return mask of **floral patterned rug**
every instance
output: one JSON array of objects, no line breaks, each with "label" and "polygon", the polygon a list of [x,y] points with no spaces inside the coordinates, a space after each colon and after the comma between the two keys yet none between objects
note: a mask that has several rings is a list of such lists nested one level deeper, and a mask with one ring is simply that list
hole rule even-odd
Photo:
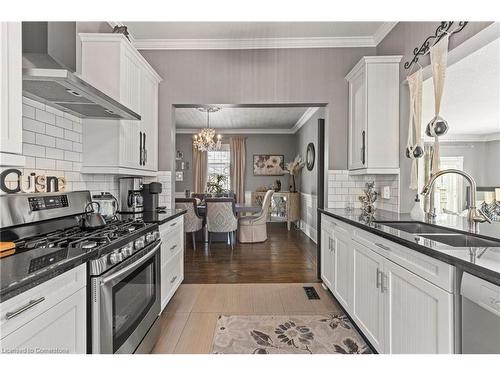
[{"label": "floral patterned rug", "polygon": [[270,316],[251,316],[239,315],[227,316],[223,315],[219,317],[216,327],[213,345],[213,353],[218,354],[368,354],[372,352],[363,339],[357,332],[345,314],[331,314],[324,315]]}]

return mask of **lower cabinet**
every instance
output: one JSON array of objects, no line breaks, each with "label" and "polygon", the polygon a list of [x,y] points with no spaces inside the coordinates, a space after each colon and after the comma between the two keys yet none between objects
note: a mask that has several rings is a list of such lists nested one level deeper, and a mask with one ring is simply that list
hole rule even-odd
[{"label": "lower cabinet", "polygon": [[[454,320],[453,307],[454,294],[436,285],[392,260],[404,256],[395,245],[390,247],[390,254],[376,251],[375,248],[389,249],[381,239],[372,245],[373,249],[353,239],[354,229],[343,223],[334,223],[322,229],[322,240],[331,236],[335,245],[332,251],[334,255],[330,265],[333,271],[322,269],[322,279],[373,346],[380,353],[399,353],[403,354],[424,353],[454,353],[454,345],[453,324]],[[436,263],[435,269],[443,269],[442,262],[426,256],[427,266]],[[333,275],[331,283],[327,285],[323,275]],[[357,237],[362,236],[359,230],[355,229]],[[401,251],[411,251],[405,248]],[[406,257],[406,261],[413,258]]]},{"label": "lower cabinet", "polygon": [[380,352],[383,352],[384,344],[384,303],[381,292],[381,287],[384,258],[366,247],[353,241],[352,249],[353,261],[354,265],[353,270],[353,293],[352,318],[363,332],[375,349]]},{"label": "lower cabinet", "polygon": [[335,266],[334,261],[333,247],[334,249],[333,240],[333,234],[323,226],[321,232],[321,242],[322,246],[321,253],[321,277],[323,282],[327,287],[331,289],[333,285],[333,278]]},{"label": "lower cabinet", "polygon": [[161,311],[165,308],[177,289],[183,281],[184,273],[184,216],[180,217],[161,225],[159,229],[162,242],[161,253]]},{"label": "lower cabinet", "polygon": [[71,353],[86,354],[86,276],[85,265],[82,265],[35,287],[0,304],[1,318],[1,332],[0,347],[2,353],[19,353],[50,354]]}]

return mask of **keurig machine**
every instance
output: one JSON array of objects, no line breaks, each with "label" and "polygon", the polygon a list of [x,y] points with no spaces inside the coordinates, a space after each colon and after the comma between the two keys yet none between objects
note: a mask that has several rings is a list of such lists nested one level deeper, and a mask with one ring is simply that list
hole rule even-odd
[{"label": "keurig machine", "polygon": [[141,192],[143,199],[143,211],[157,211],[159,204],[159,195],[162,191],[162,187],[161,183],[157,182],[152,182],[148,184],[143,184]]}]

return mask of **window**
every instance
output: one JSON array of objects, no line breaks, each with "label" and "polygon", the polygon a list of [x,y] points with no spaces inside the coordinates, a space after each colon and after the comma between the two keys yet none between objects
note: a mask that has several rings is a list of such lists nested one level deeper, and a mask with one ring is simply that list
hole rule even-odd
[{"label": "window", "polygon": [[222,144],[221,149],[217,151],[207,151],[207,177],[210,178],[210,176],[216,174],[220,174],[226,176],[226,178],[223,184],[223,188],[226,190],[230,190],[230,148],[229,144]]}]

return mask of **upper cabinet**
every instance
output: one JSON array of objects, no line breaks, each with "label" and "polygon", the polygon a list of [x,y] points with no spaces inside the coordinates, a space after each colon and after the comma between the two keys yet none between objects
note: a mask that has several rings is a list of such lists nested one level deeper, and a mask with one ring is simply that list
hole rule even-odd
[{"label": "upper cabinet", "polygon": [[15,166],[19,167],[24,165],[24,158],[22,155],[22,79],[21,22],[0,22],[0,129],[1,133],[0,144],[0,166]]},{"label": "upper cabinet", "polygon": [[83,173],[105,173],[148,176],[154,175],[158,168],[158,89],[161,78],[122,34],[88,34],[79,34],[82,44],[81,75],[83,79],[140,115],[142,120],[84,120],[83,133]]},{"label": "upper cabinet", "polygon": [[399,64],[402,56],[368,56],[361,59],[346,77],[349,88],[349,119],[348,166],[351,174],[386,174],[399,173]]}]

